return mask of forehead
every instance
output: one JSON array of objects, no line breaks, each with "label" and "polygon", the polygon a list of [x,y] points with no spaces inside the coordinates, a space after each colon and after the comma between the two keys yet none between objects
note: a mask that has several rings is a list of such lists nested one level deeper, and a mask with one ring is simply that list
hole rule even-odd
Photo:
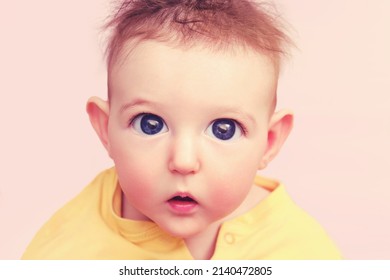
[{"label": "forehead", "polygon": [[204,41],[192,42],[184,43],[174,38],[163,39],[149,39],[145,40],[139,39],[128,40],[120,49],[109,65],[108,64],[110,74],[114,70],[118,69],[122,65],[139,56],[146,55],[166,55],[175,53],[177,55],[196,55],[210,58],[211,57],[216,58],[214,59],[223,58],[221,59],[232,57],[244,59],[246,58],[253,59],[257,61],[261,60],[268,63],[267,67],[277,75],[279,67],[279,60],[275,59],[275,56],[269,53],[258,51],[242,43],[232,44],[222,42],[214,44]]},{"label": "forehead", "polygon": [[277,74],[273,61],[268,57],[252,50],[238,47],[227,50],[211,50],[202,45],[193,46],[189,48],[174,46],[164,43],[150,40],[134,44],[125,45],[123,52],[109,70],[109,89],[111,97],[123,101],[132,93],[147,95],[151,92],[159,91],[159,95],[166,95],[170,93],[181,92],[183,96],[192,96],[194,102],[207,96],[204,91],[220,99],[233,99],[238,96],[242,97],[245,91],[247,97],[257,99],[261,96],[263,103],[271,103],[276,90]]}]

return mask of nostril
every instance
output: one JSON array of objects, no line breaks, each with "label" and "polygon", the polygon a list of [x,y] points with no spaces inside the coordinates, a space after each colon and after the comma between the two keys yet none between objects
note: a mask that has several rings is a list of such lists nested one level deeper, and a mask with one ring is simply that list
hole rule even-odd
[{"label": "nostril", "polygon": [[199,163],[197,159],[193,158],[192,159],[186,158],[187,159],[181,158],[173,158],[169,164],[169,168],[171,172],[176,173],[182,174],[184,175],[197,173],[199,169]]}]

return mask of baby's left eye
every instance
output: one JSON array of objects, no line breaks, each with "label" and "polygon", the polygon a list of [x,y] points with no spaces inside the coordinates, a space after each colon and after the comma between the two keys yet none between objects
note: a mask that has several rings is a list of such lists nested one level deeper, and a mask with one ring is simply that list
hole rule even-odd
[{"label": "baby's left eye", "polygon": [[223,141],[232,140],[238,138],[242,135],[242,133],[241,129],[237,123],[237,122],[231,119],[218,119],[214,121],[213,121],[207,129],[206,128],[206,133],[210,136],[218,138],[220,140],[225,140]]}]

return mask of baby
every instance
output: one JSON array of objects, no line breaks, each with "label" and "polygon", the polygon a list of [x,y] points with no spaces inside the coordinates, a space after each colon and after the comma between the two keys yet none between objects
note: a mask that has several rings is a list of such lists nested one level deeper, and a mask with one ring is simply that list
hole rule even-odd
[{"label": "baby", "polygon": [[87,110],[92,125],[116,167],[103,172],[74,199],[57,212],[38,233],[23,255],[23,259],[338,259],[341,255],[319,224],[293,203],[280,183],[257,175],[277,154],[288,136],[293,124],[293,114],[287,110],[275,111],[279,68],[289,40],[276,20],[260,5],[244,0],[125,0],[107,26],[112,32],[107,51],[108,67],[108,101],[93,96],[87,103]]}]

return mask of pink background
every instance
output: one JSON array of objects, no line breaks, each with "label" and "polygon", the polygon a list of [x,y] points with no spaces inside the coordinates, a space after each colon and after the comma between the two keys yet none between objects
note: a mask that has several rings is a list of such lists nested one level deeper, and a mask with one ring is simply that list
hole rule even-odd
[{"label": "pink background", "polygon": [[[294,52],[292,60],[287,64],[280,81],[279,106],[292,108],[296,114],[296,123],[293,133],[279,156],[266,171],[265,175],[278,178],[284,182],[295,201],[320,221],[349,259],[390,259],[390,69],[390,2],[386,0],[333,0],[319,1],[297,0],[278,0],[276,5],[293,28],[292,34],[299,48]],[[91,95],[106,96],[104,63],[102,57],[103,44],[97,30],[107,14],[110,0],[61,1],[44,0],[26,1],[1,0],[0,5],[0,92],[1,96],[0,125],[1,131],[0,144],[0,259],[17,259],[41,225],[63,204],[78,193],[101,170],[112,165],[90,126],[85,110],[86,99]]]}]

